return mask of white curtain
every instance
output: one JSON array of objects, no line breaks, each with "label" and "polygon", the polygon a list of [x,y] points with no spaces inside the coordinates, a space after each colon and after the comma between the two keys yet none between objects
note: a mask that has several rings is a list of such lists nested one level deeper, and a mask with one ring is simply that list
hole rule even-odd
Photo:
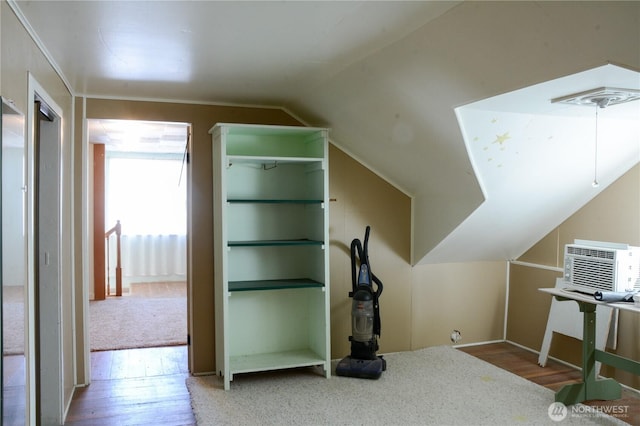
[{"label": "white curtain", "polygon": [[[123,278],[125,282],[150,281],[184,280],[186,276],[186,181],[182,167],[182,158],[178,155],[167,156],[114,153],[107,153],[106,172],[106,227],[111,228],[119,219],[122,227],[121,249]],[[113,277],[116,259],[115,252],[115,239],[111,238],[109,245],[109,275]]]},{"label": "white curtain", "polygon": [[[122,273],[123,279],[130,281],[148,281],[153,278],[157,278],[162,281],[170,281],[186,277],[186,235],[123,235],[121,239]],[[110,254],[110,276],[114,276],[116,254],[115,237],[111,237],[109,246]]]}]

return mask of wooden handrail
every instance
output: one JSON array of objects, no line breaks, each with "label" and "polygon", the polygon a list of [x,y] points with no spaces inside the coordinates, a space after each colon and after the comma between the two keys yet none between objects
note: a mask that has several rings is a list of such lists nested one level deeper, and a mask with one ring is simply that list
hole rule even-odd
[{"label": "wooden handrail", "polygon": [[121,225],[119,220],[118,219],[116,225],[109,230],[105,232],[105,238],[107,238],[115,232],[117,236],[120,236],[121,234]]},{"label": "wooden handrail", "polygon": [[[121,225],[118,219],[116,225],[109,230],[105,232],[105,237],[107,245],[107,250],[106,254],[107,262],[107,271],[109,268],[109,238],[114,232],[116,235],[116,296],[122,296],[122,279],[121,256]],[[107,289],[107,295],[110,295],[110,286],[109,275],[107,272],[107,281],[106,285]]]}]

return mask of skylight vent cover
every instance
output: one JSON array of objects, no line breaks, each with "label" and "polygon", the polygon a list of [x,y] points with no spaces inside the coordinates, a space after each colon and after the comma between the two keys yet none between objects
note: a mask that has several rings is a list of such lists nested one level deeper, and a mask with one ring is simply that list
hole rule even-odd
[{"label": "skylight vent cover", "polygon": [[603,88],[600,88],[556,98],[551,100],[552,103],[561,103],[573,105],[590,106],[597,105],[602,108],[609,106],[620,104],[640,99],[640,90],[601,87]]}]

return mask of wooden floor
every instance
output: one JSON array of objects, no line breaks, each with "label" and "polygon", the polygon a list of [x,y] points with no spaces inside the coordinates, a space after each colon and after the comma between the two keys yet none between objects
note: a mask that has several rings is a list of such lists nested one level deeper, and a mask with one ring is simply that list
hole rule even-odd
[{"label": "wooden floor", "polygon": [[90,386],[77,389],[73,398],[65,425],[161,425],[172,426],[196,424],[191,408],[189,395],[184,381],[188,376],[186,346],[172,346],[168,347],[91,352],[92,382]]},{"label": "wooden floor", "polygon": [[[566,384],[581,382],[581,371],[549,359],[545,367],[539,367],[538,362],[538,355],[508,343],[497,343],[491,344],[465,347],[459,349],[467,353],[552,390],[556,391]],[[640,425],[640,394],[623,389],[622,399],[612,401],[590,401],[584,403],[616,417],[621,420],[632,425]]]},{"label": "wooden floor", "polygon": [[3,391],[3,401],[2,426],[24,426],[26,413],[26,385],[25,387],[26,376],[25,359],[24,355],[11,355],[7,356],[3,356]]},{"label": "wooden floor", "polygon": [[[126,350],[92,353],[93,383],[88,387],[76,390],[65,425],[195,425],[185,381],[187,375],[187,352],[185,346]],[[580,371],[550,360],[544,368],[537,365],[537,355],[508,343],[492,344],[460,348],[465,352],[555,391],[565,384],[580,381]],[[623,390],[623,398],[615,401],[596,401],[587,404],[602,407],[610,406],[623,407],[625,414],[617,417],[631,425],[640,425],[640,400],[637,394]]]}]

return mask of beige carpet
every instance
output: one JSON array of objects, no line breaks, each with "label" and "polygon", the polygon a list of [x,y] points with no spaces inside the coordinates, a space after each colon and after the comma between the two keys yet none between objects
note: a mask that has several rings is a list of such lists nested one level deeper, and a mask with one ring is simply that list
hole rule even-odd
[{"label": "beige carpet", "polygon": [[119,297],[110,297],[102,301],[91,301],[89,310],[90,336],[90,346],[92,351],[165,346],[186,344],[187,336],[187,316],[186,283],[145,283],[143,284],[132,284],[131,294]]},{"label": "beige carpet", "polygon": [[198,425],[351,425],[468,425],[567,424],[574,425],[597,424],[625,424],[617,419],[591,411],[590,407],[582,406],[588,411],[577,416],[571,413],[559,423],[551,420],[547,411],[554,400],[554,392],[453,348],[441,346],[412,352],[396,353],[386,356],[388,368],[379,381],[333,376],[328,380],[311,369],[303,369],[253,374],[237,375],[231,384],[231,390],[224,392],[221,380],[215,376],[189,377],[186,381]]},{"label": "beige carpet", "polygon": [[[153,283],[133,283],[129,292],[121,297],[109,297],[103,301],[91,301],[89,310],[91,350],[106,350],[165,346],[186,344],[187,328],[186,282],[155,282]],[[3,355],[24,354],[24,308],[22,287],[4,287],[3,292]]]}]

